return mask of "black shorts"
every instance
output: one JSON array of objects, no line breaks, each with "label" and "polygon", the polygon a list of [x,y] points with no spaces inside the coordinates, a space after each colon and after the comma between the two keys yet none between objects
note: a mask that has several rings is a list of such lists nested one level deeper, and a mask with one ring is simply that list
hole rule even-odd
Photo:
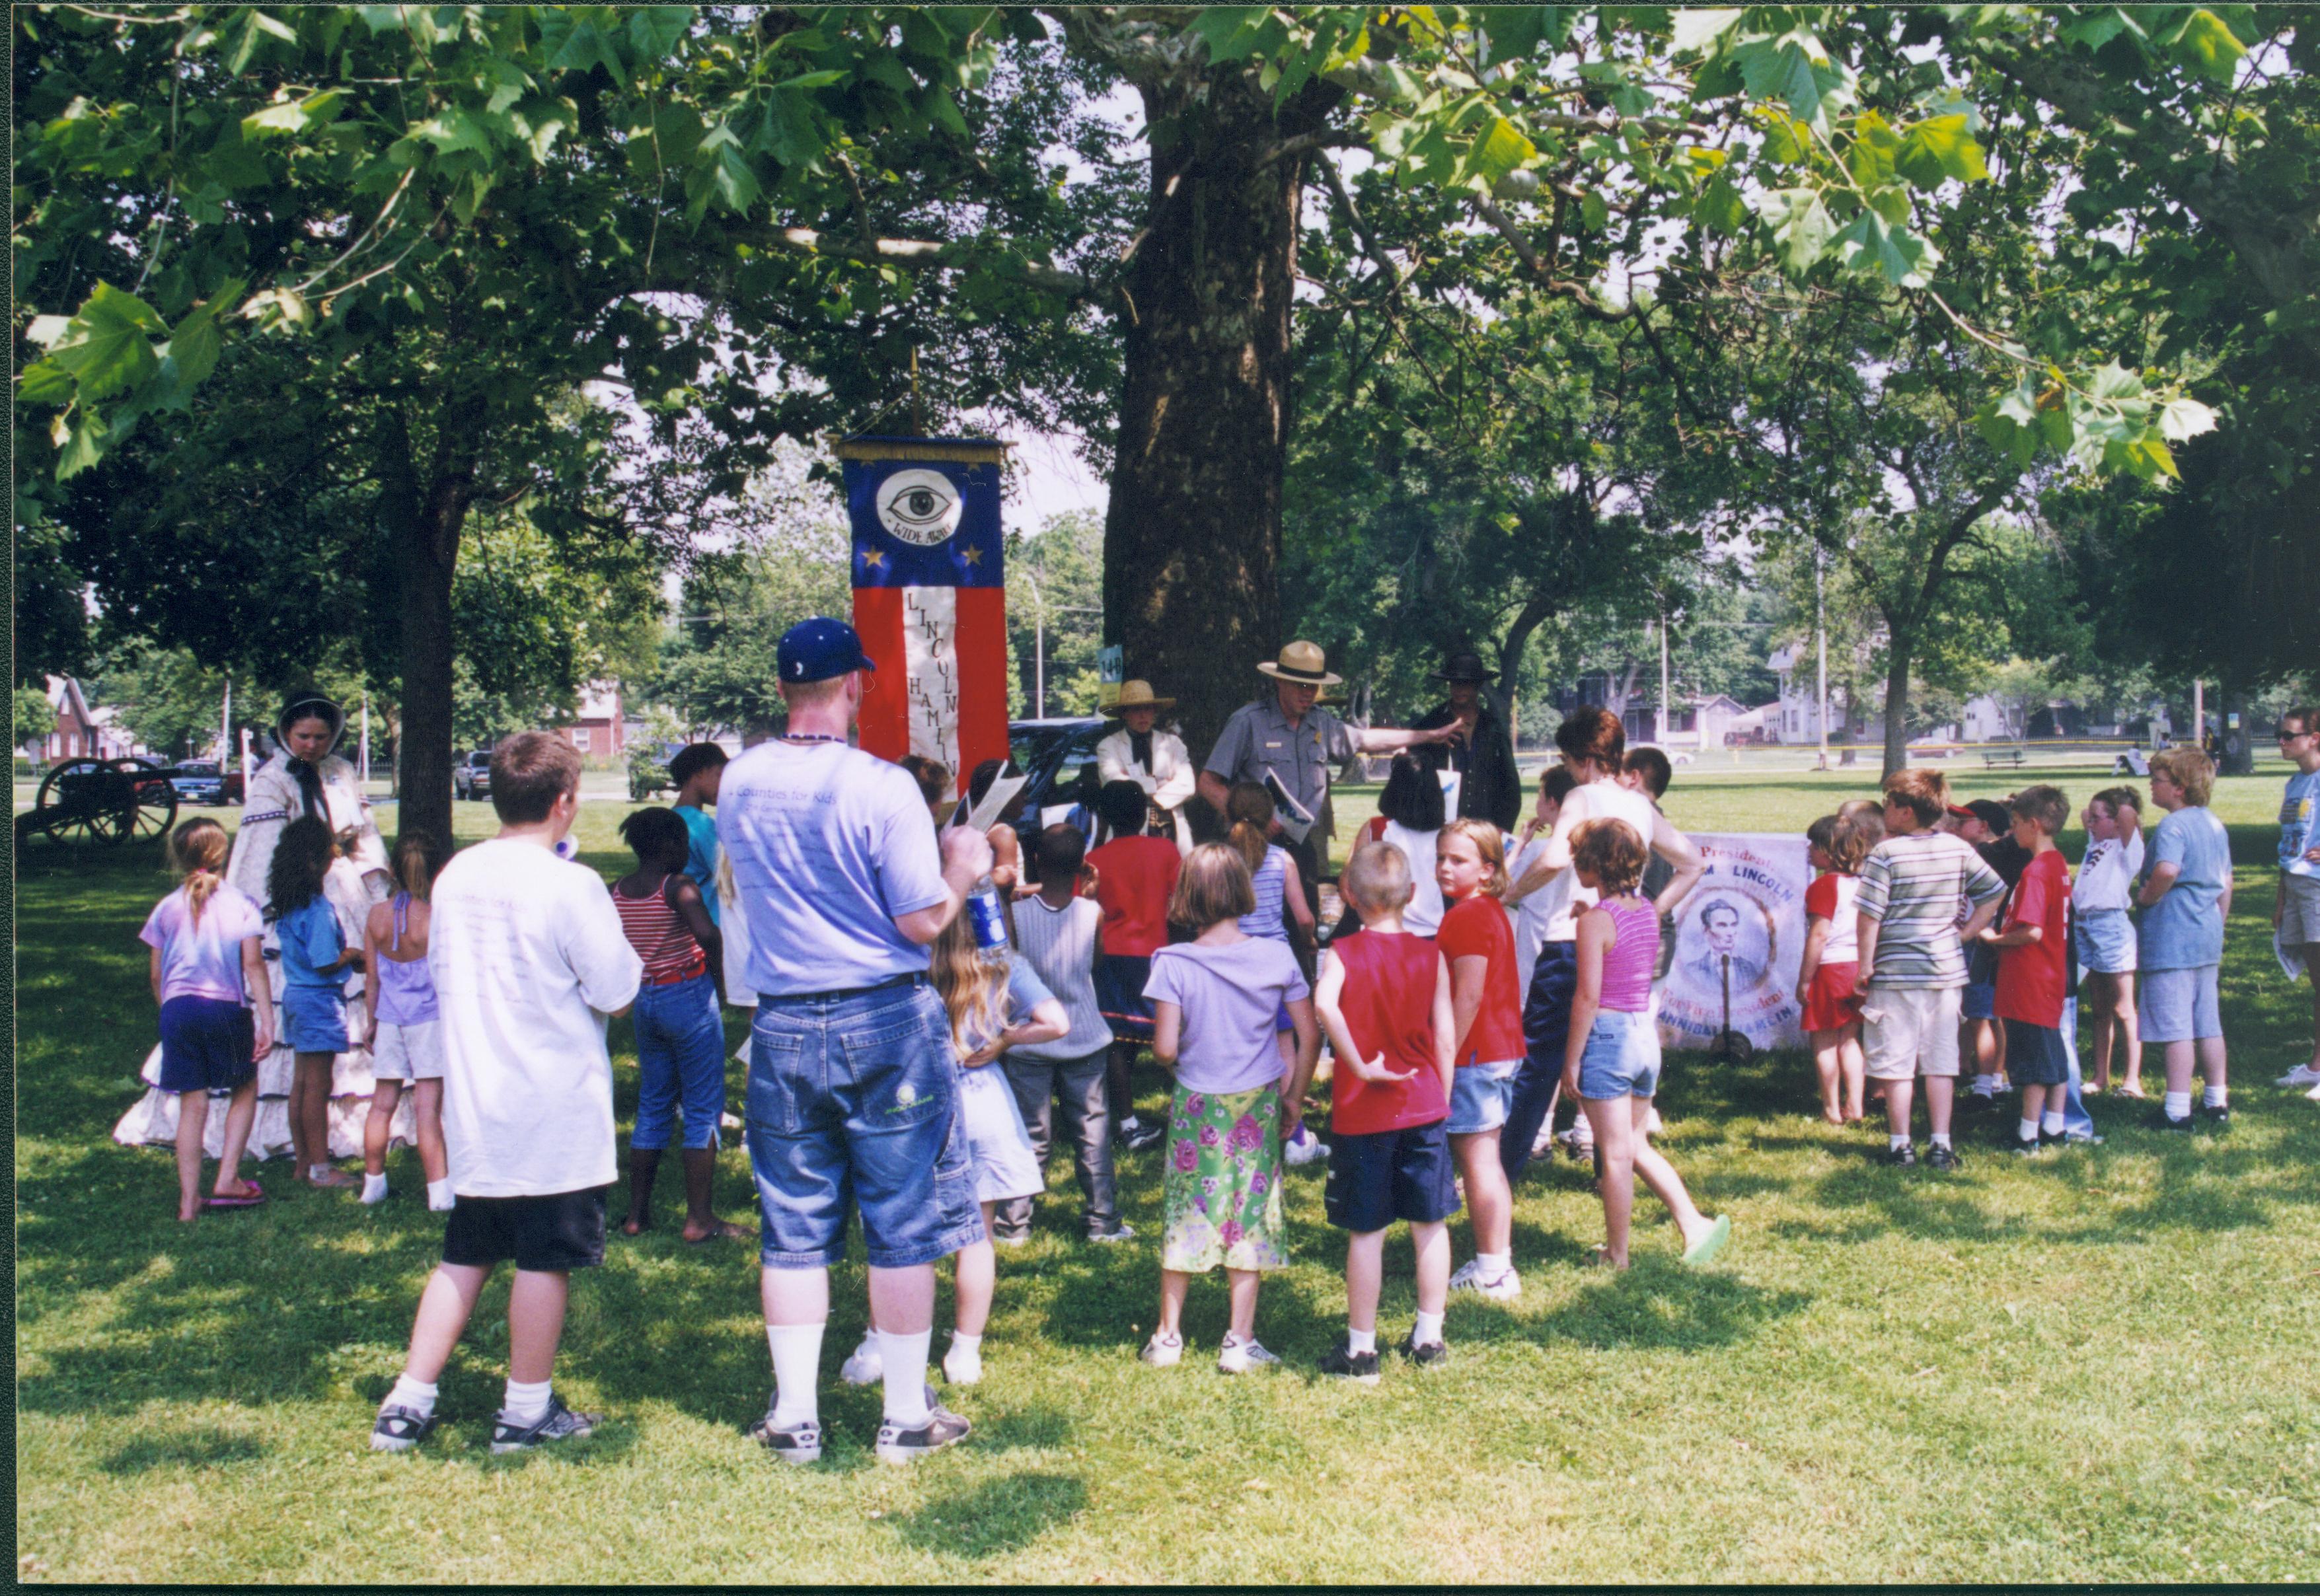
[{"label": "black shorts", "polygon": [[1456,1213],[1460,1207],[1445,1119],[1420,1126],[1371,1133],[1336,1133],[1331,1137],[1324,1213],[1331,1224],[1358,1234],[1383,1230],[1398,1220],[1417,1223],[1442,1222]]},{"label": "black shorts", "polygon": [[2008,1018],[2003,1022],[2006,1040],[2005,1061],[2007,1077],[2015,1087],[2032,1086],[2048,1087],[2066,1085],[2069,1078],[2069,1060],[2059,1029]]},{"label": "black shorts", "polygon": [[519,1271],[557,1273],[600,1265],[604,1258],[606,1233],[605,1187],[557,1194],[503,1197],[458,1196],[447,1220],[442,1261],[454,1266],[488,1267],[512,1258]]}]

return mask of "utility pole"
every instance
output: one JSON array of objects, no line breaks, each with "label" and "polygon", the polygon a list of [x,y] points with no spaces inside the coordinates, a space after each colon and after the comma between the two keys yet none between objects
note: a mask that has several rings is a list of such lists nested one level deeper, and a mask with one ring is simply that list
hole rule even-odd
[{"label": "utility pole", "polygon": [[231,673],[227,672],[225,680],[222,710],[221,734],[219,744],[219,769],[222,780],[229,768],[231,757],[232,697]]},{"label": "utility pole", "polygon": [[1827,723],[1828,713],[1826,644],[1823,554],[1819,545],[1815,544],[1817,672],[1817,717],[1818,728],[1819,768],[1826,769],[1828,747]]},{"label": "utility pole", "polygon": [[1655,743],[1664,746],[1667,738],[1671,710],[1670,663],[1667,625],[1663,599],[1658,612],[1658,625],[1660,649],[1660,687],[1658,725],[1655,728]]},{"label": "utility pole", "polygon": [[366,690],[362,703],[358,762],[359,766],[359,781],[367,786],[370,777],[369,740],[369,726],[370,721],[368,698]]},{"label": "utility pole", "polygon": [[1034,718],[1045,719],[1044,675],[1044,601],[1036,579],[1027,569],[1023,578],[1030,590],[1035,602],[1035,674]]},{"label": "utility pole", "polygon": [[2195,678],[2193,687],[2192,744],[2196,747],[2204,747],[2205,740],[2204,696],[2204,678]]}]

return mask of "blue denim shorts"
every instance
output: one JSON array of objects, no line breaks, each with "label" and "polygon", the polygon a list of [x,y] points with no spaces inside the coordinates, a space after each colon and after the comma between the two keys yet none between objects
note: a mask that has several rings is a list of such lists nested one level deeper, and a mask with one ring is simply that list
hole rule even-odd
[{"label": "blue denim shorts", "polygon": [[337,1054],[349,1048],[345,1003],[341,993],[334,987],[286,986],[283,992],[283,1041],[295,1052]]},{"label": "blue denim shorts", "polygon": [[1460,1136],[1500,1130],[1507,1122],[1516,1078],[1523,1060],[1518,1059],[1500,1061],[1483,1061],[1456,1069],[1446,1132]]},{"label": "blue denim shorts", "polygon": [[2095,910],[2073,916],[2079,960],[2086,972],[2108,974],[2133,973],[2137,968],[2138,943],[2135,926],[2125,909]]},{"label": "blue denim shorts", "polygon": [[1989,1020],[1995,1018],[1994,1009],[1995,982],[1970,982],[1963,989],[1960,1016],[1964,1020]]},{"label": "blue denim shorts", "polygon": [[1662,1050],[1655,1023],[1650,1014],[1608,1010],[1598,1011],[1581,1055],[1580,1073],[1580,1096],[1586,1100],[1603,1101],[1631,1097],[1650,1098],[1655,1095],[1662,1062]]},{"label": "blue denim shorts", "polygon": [[706,971],[684,981],[640,987],[632,1010],[640,1075],[639,1104],[631,1140],[632,1149],[654,1150],[667,1148],[680,1104],[684,1119],[683,1146],[690,1150],[717,1148],[719,1123],[726,1105],[724,1033],[712,980]]},{"label": "blue denim shorts", "polygon": [[945,1007],[931,988],[921,984],[797,1002],[762,996],[753,1021],[745,1132],[760,1201],[765,1266],[809,1269],[842,1261],[848,1213],[859,1208],[869,1264],[894,1269],[933,1261],[983,1238],[972,1158],[960,1109],[958,1069]]},{"label": "blue denim shorts", "polygon": [[2008,1018],[2003,1021],[2006,1041],[2005,1059],[2007,1077],[2016,1087],[2029,1086],[2051,1087],[2067,1085],[2071,1069],[2061,1030]]}]

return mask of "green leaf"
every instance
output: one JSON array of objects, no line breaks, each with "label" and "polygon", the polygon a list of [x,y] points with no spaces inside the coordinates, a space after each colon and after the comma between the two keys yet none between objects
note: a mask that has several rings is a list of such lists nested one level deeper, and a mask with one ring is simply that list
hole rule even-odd
[{"label": "green leaf", "polygon": [[2020,390],[1980,407],[1973,419],[1978,433],[1995,449],[2007,455],[2017,467],[2027,467],[2035,459],[2039,441],[2035,406],[2018,403]]},{"label": "green leaf", "polygon": [[168,331],[167,323],[143,301],[101,282],[51,347],[50,356],[75,378],[80,401],[84,405],[149,382],[159,369],[151,337]]},{"label": "green leaf", "polygon": [[110,437],[106,428],[93,415],[84,412],[63,444],[56,473],[57,481],[63,482],[95,464],[101,459]]},{"label": "green leaf", "polygon": [[191,392],[213,371],[221,353],[221,339],[213,308],[206,304],[182,319],[172,333],[162,365],[159,402],[171,409],[184,409]]},{"label": "green leaf", "polygon": [[1676,12],[1673,20],[1673,49],[1680,53],[1699,50],[1731,29],[1744,13],[1738,8],[1687,8]]},{"label": "green leaf", "polygon": [[1828,130],[1828,112],[1852,102],[1853,77],[1844,65],[1831,60],[1817,38],[1803,30],[1796,30],[1777,41],[1761,39],[1743,42],[1729,52],[1740,68],[1747,93],[1755,98],[1783,101],[1797,118],[1825,135]]},{"label": "green leaf", "polygon": [[2212,81],[2225,86],[2232,83],[2238,60],[2247,52],[2227,25],[2213,12],[2203,8],[2192,12],[2171,46],[2174,59],[2192,68]]},{"label": "green leaf", "polygon": [[1958,113],[1927,118],[1910,126],[1892,163],[1897,173],[1920,190],[1932,190],[1947,177],[1968,183],[1987,180],[1989,174],[1982,149],[1971,135],[1965,113]]},{"label": "green leaf", "polygon": [[1877,112],[1862,112],[1854,121],[1853,140],[1846,151],[1845,163],[1857,185],[1864,190],[1874,190],[1890,183],[1895,174],[1895,158],[1901,146],[1901,139]]},{"label": "green leaf", "polygon": [[[70,372],[58,361],[51,358],[37,361],[24,367],[17,376],[17,394],[19,402],[47,407],[59,407],[69,403],[74,397],[75,383]],[[63,321],[61,318],[47,319]]]},{"label": "green leaf", "polygon": [[1930,239],[1905,228],[1894,227],[1874,211],[1862,211],[1832,240],[1839,248],[1841,263],[1849,270],[1876,270],[1897,287],[1922,287],[1928,282],[1930,271],[1939,262],[1939,253]]},{"label": "green leaf", "polygon": [[1492,185],[1536,155],[1535,145],[1503,116],[1494,117],[1484,131],[1475,139],[1470,160],[1470,169]]},{"label": "green leaf", "polygon": [[2214,429],[2216,424],[2215,412],[2203,403],[2185,398],[2177,398],[2162,407],[2159,419],[2160,431],[2168,441],[2180,443]]},{"label": "green leaf", "polygon": [[1271,7],[1260,5],[1205,7],[1192,23],[1191,31],[1206,43],[1211,61],[1221,65],[1244,59],[1255,51],[1260,32],[1271,17]]},{"label": "green leaf", "polygon": [[328,90],[296,100],[284,99],[242,119],[241,125],[245,140],[265,132],[300,132],[310,127],[322,126],[332,121],[344,96],[342,91]]},{"label": "green leaf", "polygon": [[685,37],[693,22],[693,7],[685,5],[646,5],[630,12],[629,38],[639,63],[657,61],[669,55]]},{"label": "green leaf", "polygon": [[1582,195],[1580,204],[1581,214],[1583,225],[1590,231],[1599,232],[1605,230],[1609,224],[1609,213],[1608,205],[1599,192],[1591,190]]},{"label": "green leaf", "polygon": [[448,155],[463,149],[488,155],[494,147],[491,133],[484,122],[459,105],[452,104],[415,130],[418,136],[434,144],[440,153]]},{"label": "green leaf", "polygon": [[1739,191],[1724,174],[1719,173],[1702,191],[1693,205],[1692,215],[1697,221],[1712,231],[1729,236],[1737,234],[1745,228],[1748,213],[1745,203]]},{"label": "green leaf", "polygon": [[848,75],[843,70],[827,69],[806,73],[785,79],[774,86],[776,89],[812,90],[833,86],[845,81]]},{"label": "green leaf", "polygon": [[1834,222],[1823,204],[1818,191],[1809,188],[1767,191],[1755,198],[1756,213],[1769,230],[1790,274],[1801,277],[1822,255],[1834,231]]},{"label": "green leaf", "polygon": [[2112,361],[2106,364],[2096,371],[2088,385],[2087,392],[2092,398],[2107,400],[2139,400],[2145,396],[2144,384],[2139,375]]}]

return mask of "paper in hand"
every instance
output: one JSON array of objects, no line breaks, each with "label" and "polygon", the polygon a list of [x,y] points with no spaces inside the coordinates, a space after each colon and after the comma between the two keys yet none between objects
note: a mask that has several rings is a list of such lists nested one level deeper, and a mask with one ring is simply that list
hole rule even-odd
[{"label": "paper in hand", "polygon": [[1301,843],[1317,822],[1317,817],[1301,805],[1286,789],[1275,772],[1267,771],[1264,782],[1273,801],[1275,816],[1283,831],[1293,842]]},{"label": "paper in hand", "polygon": [[994,779],[981,801],[974,805],[970,814],[967,803],[962,801],[954,807],[949,825],[954,828],[962,825],[987,833],[1013,799],[1029,783],[1029,776],[1001,776]]}]

